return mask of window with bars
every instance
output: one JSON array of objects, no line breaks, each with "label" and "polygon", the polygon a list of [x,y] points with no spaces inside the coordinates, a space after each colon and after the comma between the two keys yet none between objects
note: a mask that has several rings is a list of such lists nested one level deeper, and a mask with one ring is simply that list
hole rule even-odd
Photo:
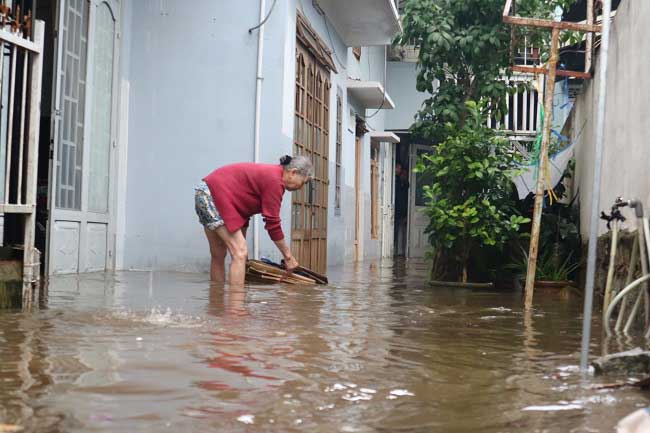
[{"label": "window with bars", "polygon": [[379,235],[379,199],[378,195],[379,189],[379,145],[373,144],[371,148],[371,202],[371,239],[378,239]]},{"label": "window with bars", "polygon": [[341,90],[337,89],[336,123],[336,137],[335,162],[336,166],[335,175],[335,211],[340,215],[341,203],[341,188],[342,166],[342,101]]}]

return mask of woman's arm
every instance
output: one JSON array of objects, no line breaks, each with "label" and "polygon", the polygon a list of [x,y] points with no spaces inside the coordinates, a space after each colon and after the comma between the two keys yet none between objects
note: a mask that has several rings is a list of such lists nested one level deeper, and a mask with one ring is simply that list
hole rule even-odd
[{"label": "woman's arm", "polygon": [[274,241],[277,247],[283,255],[286,268],[290,271],[294,270],[299,265],[295,258],[292,256],[291,252],[284,239],[279,239],[281,240]]},{"label": "woman's arm", "polygon": [[261,211],[263,219],[265,222],[265,227],[277,247],[283,255],[286,268],[290,271],[298,267],[298,263],[292,255],[290,249],[285,241],[281,225],[280,215],[280,211],[282,200],[284,193],[284,187],[278,184],[278,188],[270,188],[265,190],[261,198]]}]

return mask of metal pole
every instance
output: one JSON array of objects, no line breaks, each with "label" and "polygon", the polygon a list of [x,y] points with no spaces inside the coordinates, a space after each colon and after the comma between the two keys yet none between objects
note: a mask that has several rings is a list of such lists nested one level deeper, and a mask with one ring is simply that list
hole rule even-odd
[{"label": "metal pole", "polygon": [[547,83],[544,106],[544,126],[541,147],[538,159],[538,169],[535,200],[531,233],[525,289],[525,306],[526,310],[531,309],[532,305],[537,261],[542,209],[544,194],[544,176],[547,164],[548,151],[552,122],[552,107],[554,92],[559,42],[559,28],[553,28],[552,34],[551,53],[547,78]]},{"label": "metal pole", "polygon": [[[256,91],[255,108],[254,141],[254,150],[253,159],[255,163],[259,163],[260,145],[261,111],[261,100],[263,77],[263,63],[264,41],[264,24],[266,8],[265,5],[265,0],[260,0],[259,18],[261,25],[259,25],[258,34],[257,68],[256,71]],[[260,217],[257,215],[253,217],[253,255],[255,259],[259,259],[260,239]]]},{"label": "metal pole", "polygon": [[600,197],[602,158],[604,138],[605,107],[606,99],[609,40],[610,28],[611,0],[603,0],[603,20],[600,53],[600,70],[598,94],[598,107],[596,123],[596,135],[591,207],[589,240],[586,279],[581,351],[580,368],[583,374],[588,372],[589,345],[591,334],[591,325],[593,302],[593,293],[596,265],[596,251],[598,231]]}]

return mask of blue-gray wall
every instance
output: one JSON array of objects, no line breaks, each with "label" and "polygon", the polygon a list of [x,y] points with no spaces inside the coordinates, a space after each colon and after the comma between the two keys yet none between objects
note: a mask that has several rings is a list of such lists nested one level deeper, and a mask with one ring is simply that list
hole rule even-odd
[{"label": "blue-gray wall", "polygon": [[[207,243],[193,209],[193,186],[210,171],[225,164],[253,160],[255,86],[257,51],[257,32],[247,33],[259,20],[259,1],[193,0],[191,7],[182,0],[141,0],[125,4],[121,70],[123,85],[128,87],[128,128],[120,145],[124,155],[122,167],[125,184],[117,203],[123,202],[123,222],[118,224],[119,267],[141,269],[206,270],[209,262]],[[354,71],[355,77],[384,82],[383,46],[363,50],[368,55],[357,65],[331,24],[327,28],[323,19],[308,2],[288,1],[278,3],[265,27],[260,158],[261,162],[276,162],[280,155],[292,153],[295,65],[295,10],[304,6],[303,13],[324,41],[335,49],[338,74],[333,73],[330,104],[330,179],[328,241],[329,264],[336,264],[353,257],[354,219],[354,132],[347,129],[350,107],[346,95],[346,78]],[[343,91],[343,164],[344,178],[341,216],[334,214],[336,96],[338,87]],[[366,136],[364,146],[363,173],[365,200],[365,255],[372,258],[379,253],[378,242],[370,240],[369,172],[370,143]],[[260,234],[262,255],[278,258],[275,247],[262,227]],[[290,236],[291,195],[285,194],[282,212],[285,235]],[[368,121],[373,129],[380,130],[384,128],[384,114],[380,113]]]},{"label": "blue-gray wall", "polygon": [[408,130],[413,123],[415,115],[420,109],[424,101],[430,96],[428,93],[418,92],[416,88],[417,77],[416,64],[411,62],[388,62],[388,89],[396,105],[396,109],[388,112],[386,116],[386,128],[390,130]]}]

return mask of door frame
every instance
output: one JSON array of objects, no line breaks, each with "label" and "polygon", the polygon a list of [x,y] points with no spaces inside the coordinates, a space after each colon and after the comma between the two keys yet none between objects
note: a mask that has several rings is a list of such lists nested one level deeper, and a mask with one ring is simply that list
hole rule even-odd
[{"label": "door frame", "polygon": [[354,260],[356,261],[360,261],[363,253],[363,245],[361,224],[362,208],[362,199],[361,182],[362,166],[361,162],[362,156],[362,136],[355,135],[355,215]]},{"label": "door frame", "polygon": [[54,30],[53,44],[55,51],[53,58],[53,71],[52,84],[51,88],[53,93],[51,100],[50,141],[50,158],[48,164],[48,198],[47,203],[46,246],[46,251],[43,252],[44,268],[44,275],[50,275],[50,268],[51,262],[50,255],[53,243],[52,240],[53,212],[56,204],[56,184],[58,148],[58,142],[57,140],[60,122],[61,112],[59,109],[61,106],[61,95],[62,79],[60,79],[62,69],[63,43],[63,39],[60,35],[61,27],[63,20],[64,9],[63,4],[65,0],[56,0],[56,22],[53,23],[55,31]]},{"label": "door frame", "polygon": [[298,37],[296,45],[296,69],[294,85],[294,102],[300,105],[294,106],[294,123],[293,153],[307,156],[312,160],[314,167],[312,182],[303,189],[292,194],[292,214],[291,249],[300,263],[318,272],[326,273],[327,264],[327,241],[329,198],[329,180],[331,92],[331,69],[317,57],[306,43]]},{"label": "door frame", "polygon": [[417,173],[415,173],[413,169],[417,161],[418,150],[426,150],[431,152],[433,147],[419,144],[410,144],[409,155],[409,170],[410,174],[409,178],[409,182],[408,213],[407,223],[406,248],[405,254],[407,258],[412,258],[411,252],[412,246],[411,239],[412,221],[416,216],[417,211],[415,202],[417,190]]},{"label": "door frame", "polygon": [[390,142],[383,142],[381,145],[380,167],[381,177],[381,230],[381,247],[382,257],[392,257],[394,252],[394,216],[395,190],[394,186],[395,182],[395,144]]},{"label": "door frame", "polygon": [[[79,222],[79,255],[77,261],[77,273],[82,273],[87,262],[86,252],[87,244],[87,234],[85,229],[89,221],[106,225],[106,245],[104,271],[115,270],[115,232],[117,193],[117,186],[112,180],[117,172],[117,145],[119,102],[119,75],[121,31],[121,7],[117,0],[85,0],[88,4],[88,31],[86,45],[86,87],[84,105],[84,126],[82,147],[83,151],[82,162],[80,210],[56,209],[57,165],[60,125],[63,119],[62,102],[62,82],[64,46],[65,42],[61,36],[61,29],[65,17],[67,0],[56,0],[56,18],[54,37],[54,45],[56,52],[54,57],[51,114],[50,155],[48,179],[48,212],[45,260],[45,275],[52,275],[52,255],[54,220]],[[93,89],[96,24],[97,8],[103,4],[107,4],[115,24],[115,32],[113,40],[113,65],[111,89],[111,116],[109,152],[108,201],[106,214],[88,211],[89,146],[92,127],[92,105],[94,92],[87,89]]]}]

